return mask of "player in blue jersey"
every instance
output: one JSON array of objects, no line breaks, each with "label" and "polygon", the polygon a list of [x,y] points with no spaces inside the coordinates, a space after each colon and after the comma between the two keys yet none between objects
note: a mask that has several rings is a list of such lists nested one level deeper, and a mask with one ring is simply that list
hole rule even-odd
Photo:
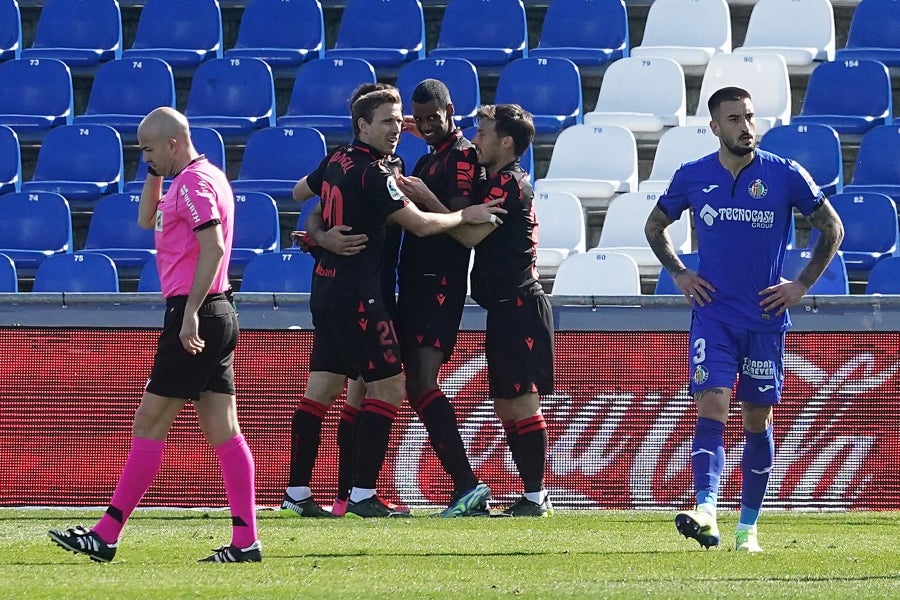
[{"label": "player in blue jersey", "polygon": [[[844,237],[840,218],[805,170],[796,163],[756,148],[753,102],[748,92],[734,86],[717,90],[708,100],[712,132],[720,139],[719,151],[679,167],[644,227],[649,244],[693,308],[690,342],[691,387],[698,413],[691,454],[697,509],[676,514],[677,531],[707,548],[718,545],[720,538],[716,520],[716,504],[719,480],[725,464],[724,435],[735,377],[745,435],[742,468],[741,512],[736,534],[737,551],[760,552],[756,526],[774,458],[772,430],[773,407],[779,402],[782,388],[784,335],[790,324],[788,307],[799,301],[827,267]],[[809,263],[794,281],[780,277],[795,207],[821,232]],[[665,230],[686,210],[692,211],[700,261],[697,273],[687,269],[677,255]]]}]

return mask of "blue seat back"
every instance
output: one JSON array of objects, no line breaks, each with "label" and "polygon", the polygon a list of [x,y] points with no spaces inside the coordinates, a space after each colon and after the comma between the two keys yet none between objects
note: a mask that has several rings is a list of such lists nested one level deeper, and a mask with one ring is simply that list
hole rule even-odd
[{"label": "blue seat back", "polygon": [[375,83],[377,79],[372,65],[364,60],[351,58],[341,59],[318,59],[310,61],[300,68],[295,79],[286,115],[330,115],[345,116],[349,114],[349,100],[354,90],[363,83]]},{"label": "blue seat back", "polygon": [[90,94],[85,114],[90,115],[102,114],[119,115],[145,115],[155,108],[163,106],[175,107],[176,98],[173,73],[168,64],[159,59],[147,57],[139,59],[121,59],[109,61],[100,66],[94,76]]},{"label": "blue seat back", "polygon": [[242,16],[234,48],[271,48],[304,49],[321,57],[324,51],[325,36],[322,6],[318,0],[253,0],[247,4]]},{"label": "blue seat back", "polygon": [[137,287],[137,292],[156,293],[161,292],[161,287],[158,270],[157,261],[153,258],[145,262],[140,274]]},{"label": "blue seat back", "polygon": [[17,135],[13,130],[5,126],[0,126],[0,194],[21,190],[22,168],[21,153]]},{"label": "blue seat back", "polygon": [[3,115],[37,115],[44,116],[49,127],[70,123],[73,115],[73,93],[71,72],[64,62],[54,59],[19,59],[0,63],[0,79],[3,83],[0,87],[0,123]]},{"label": "blue seat back", "polygon": [[19,58],[22,45],[22,28],[20,11],[16,0],[0,0],[0,61],[4,61]]},{"label": "blue seat back", "polygon": [[883,124],[891,122],[892,111],[891,80],[890,73],[885,65],[875,60],[859,59],[855,60],[840,60],[820,63],[813,71],[808,83],[801,111],[801,115],[861,115],[868,116],[875,120],[881,120]]},{"label": "blue seat back", "polygon": [[4,254],[0,253],[0,293],[18,293],[18,279],[15,264],[10,257]]},{"label": "blue seat back", "polygon": [[102,254],[56,254],[45,259],[39,266],[35,275],[33,292],[119,292],[118,274],[115,264],[110,258]]},{"label": "blue seat back", "polygon": [[15,192],[0,197],[0,212],[3,216],[0,220],[0,249],[38,250],[49,253],[72,252],[72,228],[71,215],[68,203],[65,198],[58,194],[50,192]]},{"label": "blue seat back", "polygon": [[[842,256],[838,253],[834,257],[816,283],[808,290],[807,295],[844,295],[849,294],[849,284],[847,270]],[[809,262],[812,252],[808,249],[790,249],[786,251],[782,271],[782,277],[794,281]]]},{"label": "blue seat back", "polygon": [[276,251],[280,249],[280,225],[278,212],[275,200],[270,195],[260,192],[236,192],[235,198],[234,236],[232,243],[232,248],[244,248],[257,249],[266,252]]},{"label": "blue seat back", "polygon": [[132,48],[137,50],[160,49],[204,50],[221,58],[222,46],[222,22],[219,4],[216,0],[147,0],[140,14]]},{"label": "blue seat back", "polygon": [[855,9],[851,21],[846,44],[846,48],[900,48],[900,4],[893,0],[861,0]]},{"label": "blue seat back", "polygon": [[[682,293],[675,283],[670,273],[664,268],[660,270],[654,295],[682,295]],[[696,272],[699,268],[700,258],[698,253],[695,252],[691,253],[678,255],[687,269]]]},{"label": "blue seat back", "polygon": [[[828,199],[840,217],[844,227],[844,236],[839,249],[843,252],[854,252],[888,254],[895,252],[898,248],[900,232],[897,221],[897,210],[895,202],[888,195],[872,192],[859,192],[857,193],[840,193],[832,196]],[[813,248],[819,236],[818,229],[812,228],[808,248]]]},{"label": "blue seat back", "polygon": [[515,103],[532,113],[535,118],[535,126],[539,131],[543,128],[538,124],[541,117],[549,117],[546,127],[557,130],[582,122],[582,89],[580,75],[577,65],[567,59],[559,58],[540,58],[528,57],[511,62],[503,68],[497,86],[495,103]]},{"label": "blue seat back", "polygon": [[107,61],[121,56],[122,46],[122,24],[119,6],[116,0],[46,0],[37,23],[32,49],[75,49],[96,51],[97,60]]},{"label": "blue seat back", "polygon": [[482,48],[503,49],[508,51],[506,61],[527,56],[527,45],[528,37],[525,10],[521,0],[449,0],[445,9],[437,45],[437,49],[466,48]]},{"label": "blue seat back", "polygon": [[397,147],[396,154],[400,156],[404,163],[405,170],[405,174],[410,175],[412,174],[419,158],[430,151],[428,144],[421,138],[409,133],[405,133],[400,136],[400,140]]},{"label": "blue seat back", "polygon": [[318,130],[305,127],[272,127],[255,132],[249,139],[243,156],[238,180],[261,179],[286,180],[296,181],[312,172],[326,155],[326,145],[325,138]]},{"label": "blue seat back", "polygon": [[141,228],[137,223],[140,194],[117,193],[106,196],[100,199],[94,206],[88,229],[84,249],[102,249],[106,248],[127,249],[154,249],[154,234],[153,230]]},{"label": "blue seat back", "polygon": [[830,126],[818,123],[806,123],[798,125],[791,124],[772,128],[766,132],[760,142],[759,147],[782,157],[791,159],[803,166],[826,195],[838,193],[843,189],[843,161],[842,150],[838,133]]},{"label": "blue seat back", "polygon": [[610,50],[609,61],[627,56],[630,44],[626,7],[623,0],[554,0],[547,8],[537,49],[562,48],[600,48]]},{"label": "blue seat back", "polygon": [[51,129],[45,137],[40,149],[32,181],[100,182],[120,187],[123,177],[123,167],[122,146],[120,136],[113,128],[103,125],[86,124],[82,125],[67,125]]},{"label": "blue seat back", "polygon": [[185,113],[188,117],[212,115],[235,117],[251,117],[267,121],[269,126],[275,125],[275,102],[274,81],[271,71],[263,60],[252,58],[229,59],[221,58],[207,61],[199,66],[193,76]]},{"label": "blue seat back", "polygon": [[883,184],[900,185],[900,127],[896,125],[883,125],[874,128],[865,134],[861,141],[851,184],[858,185],[866,185]]},{"label": "blue seat back", "polygon": [[476,112],[481,103],[480,96],[480,84],[475,66],[464,58],[429,58],[417,60],[404,65],[399,72],[396,83],[401,95],[406,114],[412,114],[411,98],[413,90],[422,81],[429,78],[440,80],[448,87],[454,108],[454,120],[459,127],[467,127],[473,124]]},{"label": "blue seat back", "polygon": [[320,204],[320,198],[316,196],[305,201],[301,207],[296,226],[296,230],[306,230],[307,226],[306,223],[309,216],[314,210],[316,206]]},{"label": "blue seat back", "polygon": [[240,291],[245,292],[298,292],[309,293],[311,286],[311,281],[314,265],[314,259],[309,254],[297,251],[258,254],[249,260],[243,273]]},{"label": "blue seat back", "polygon": [[349,0],[343,12],[334,49],[354,49],[359,48],[382,49],[400,49],[407,51],[407,60],[424,57],[425,45],[425,30],[422,6],[418,0]]},{"label": "blue seat back", "polygon": [[900,256],[891,256],[876,262],[869,274],[866,289],[866,294],[900,294]]}]

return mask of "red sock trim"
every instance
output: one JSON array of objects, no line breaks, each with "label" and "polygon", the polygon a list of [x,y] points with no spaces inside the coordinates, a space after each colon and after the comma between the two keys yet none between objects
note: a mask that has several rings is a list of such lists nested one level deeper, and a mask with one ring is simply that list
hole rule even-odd
[{"label": "red sock trim", "polygon": [[311,414],[321,419],[325,417],[328,407],[320,403],[305,397],[303,397],[299,403],[298,409]]},{"label": "red sock trim", "polygon": [[520,435],[543,429],[546,429],[546,424],[542,414],[521,420],[517,424],[517,430]]},{"label": "red sock trim", "polygon": [[398,407],[378,399],[371,398],[367,398],[362,401],[361,411],[376,413],[390,419],[394,419],[396,416],[398,411]]},{"label": "red sock trim", "polygon": [[503,428],[506,433],[517,432],[518,428],[516,421],[512,420],[503,420],[502,423]]},{"label": "red sock trim", "polygon": [[421,414],[431,402],[444,395],[440,388],[433,388],[435,389],[428,390],[412,402],[412,405],[416,412]]},{"label": "red sock trim", "polygon": [[358,409],[348,404],[343,404],[340,414],[340,419],[347,422],[351,424],[355,422],[358,413]]}]

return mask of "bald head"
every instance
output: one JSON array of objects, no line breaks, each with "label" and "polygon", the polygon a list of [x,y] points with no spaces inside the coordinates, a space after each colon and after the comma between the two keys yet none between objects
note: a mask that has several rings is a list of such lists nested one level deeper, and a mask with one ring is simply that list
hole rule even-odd
[{"label": "bald head", "polygon": [[137,131],[138,142],[144,155],[144,161],[151,165],[155,171],[164,176],[173,176],[179,172],[198,155],[191,141],[188,121],[184,115],[171,107],[160,107],[151,111],[141,122]]}]

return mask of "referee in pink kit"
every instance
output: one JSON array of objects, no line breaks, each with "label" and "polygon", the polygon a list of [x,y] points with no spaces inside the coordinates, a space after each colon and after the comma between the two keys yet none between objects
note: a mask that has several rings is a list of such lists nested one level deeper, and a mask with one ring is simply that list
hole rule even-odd
[{"label": "referee in pink kit", "polygon": [[[238,425],[233,366],[233,355],[240,329],[232,301],[228,273],[233,233],[234,197],[225,174],[196,151],[191,140],[187,118],[175,110],[164,106],[151,111],[139,125],[137,136],[149,172],[140,199],[138,223],[144,228],[154,228],[162,293],[166,300],[166,313],[150,376],[134,419],[132,447],[107,511],[91,530],[80,527],[49,531],[49,537],[64,549],[88,555],[93,561],[108,562],[114,558],[122,528],[161,468],[165,438],[174,420],[187,401],[193,401],[201,429],[218,456],[232,516],[233,533],[230,544],[223,546],[201,562],[261,562],[261,544],[257,538],[253,457]],[[175,177],[168,191],[162,195],[163,176]]]}]

